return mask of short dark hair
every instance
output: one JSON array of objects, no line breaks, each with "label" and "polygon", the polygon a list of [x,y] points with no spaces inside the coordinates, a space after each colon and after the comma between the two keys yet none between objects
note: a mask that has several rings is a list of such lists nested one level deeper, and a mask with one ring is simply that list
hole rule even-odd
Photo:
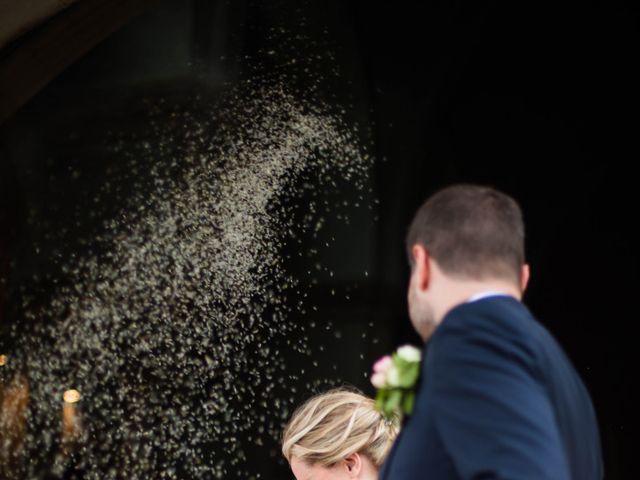
[{"label": "short dark hair", "polygon": [[417,243],[426,248],[442,270],[449,275],[480,280],[488,278],[500,278],[514,280],[519,284],[521,267],[524,263],[524,226],[521,209],[518,204],[512,197],[489,186],[469,184],[456,184],[440,190],[427,199],[417,212],[410,226],[406,239],[406,247],[410,262],[413,266],[412,248]]}]

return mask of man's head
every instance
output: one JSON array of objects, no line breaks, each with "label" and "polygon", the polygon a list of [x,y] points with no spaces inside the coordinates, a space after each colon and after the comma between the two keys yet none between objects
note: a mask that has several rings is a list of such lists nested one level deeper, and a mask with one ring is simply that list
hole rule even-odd
[{"label": "man's head", "polygon": [[466,296],[482,289],[493,288],[511,292],[519,298],[526,287],[529,273],[524,257],[524,225],[520,208],[513,198],[490,187],[470,184],[458,184],[443,189],[435,193],[420,207],[411,224],[407,235],[406,246],[412,270],[408,294],[410,316],[414,326],[425,340],[430,337],[446,310],[454,306]]}]

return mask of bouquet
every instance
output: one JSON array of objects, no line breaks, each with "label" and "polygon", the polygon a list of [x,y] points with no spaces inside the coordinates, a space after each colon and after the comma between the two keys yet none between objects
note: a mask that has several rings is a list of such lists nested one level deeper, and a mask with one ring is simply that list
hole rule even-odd
[{"label": "bouquet", "polygon": [[411,345],[406,345],[399,348],[391,355],[387,355],[379,359],[373,366],[373,373],[370,380],[373,386],[377,388],[376,400],[376,406],[386,418],[390,419],[396,416],[400,417],[411,414],[415,401],[415,386],[420,372],[421,350]]}]

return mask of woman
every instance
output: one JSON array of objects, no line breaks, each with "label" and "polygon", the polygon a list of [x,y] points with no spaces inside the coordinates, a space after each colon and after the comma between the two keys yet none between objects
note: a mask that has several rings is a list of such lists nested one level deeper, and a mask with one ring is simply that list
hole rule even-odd
[{"label": "woman", "polygon": [[376,408],[373,400],[357,392],[345,389],[335,389],[311,398],[295,411],[284,431],[282,453],[288,461],[297,480],[339,480],[343,479],[376,480],[378,476],[378,470],[386,457],[398,433],[399,427],[399,419],[386,420]]}]

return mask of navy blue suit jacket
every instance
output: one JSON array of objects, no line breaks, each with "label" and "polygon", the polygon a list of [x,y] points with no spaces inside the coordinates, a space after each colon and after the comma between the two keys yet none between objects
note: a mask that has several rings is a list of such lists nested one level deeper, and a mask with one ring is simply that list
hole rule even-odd
[{"label": "navy blue suit jacket", "polygon": [[404,426],[381,471],[380,480],[503,479],[568,480],[600,480],[604,476],[596,415],[586,388],[564,352],[548,331],[536,321],[526,306],[514,297],[492,296],[456,306],[449,311],[425,347],[420,380],[414,411]]}]

